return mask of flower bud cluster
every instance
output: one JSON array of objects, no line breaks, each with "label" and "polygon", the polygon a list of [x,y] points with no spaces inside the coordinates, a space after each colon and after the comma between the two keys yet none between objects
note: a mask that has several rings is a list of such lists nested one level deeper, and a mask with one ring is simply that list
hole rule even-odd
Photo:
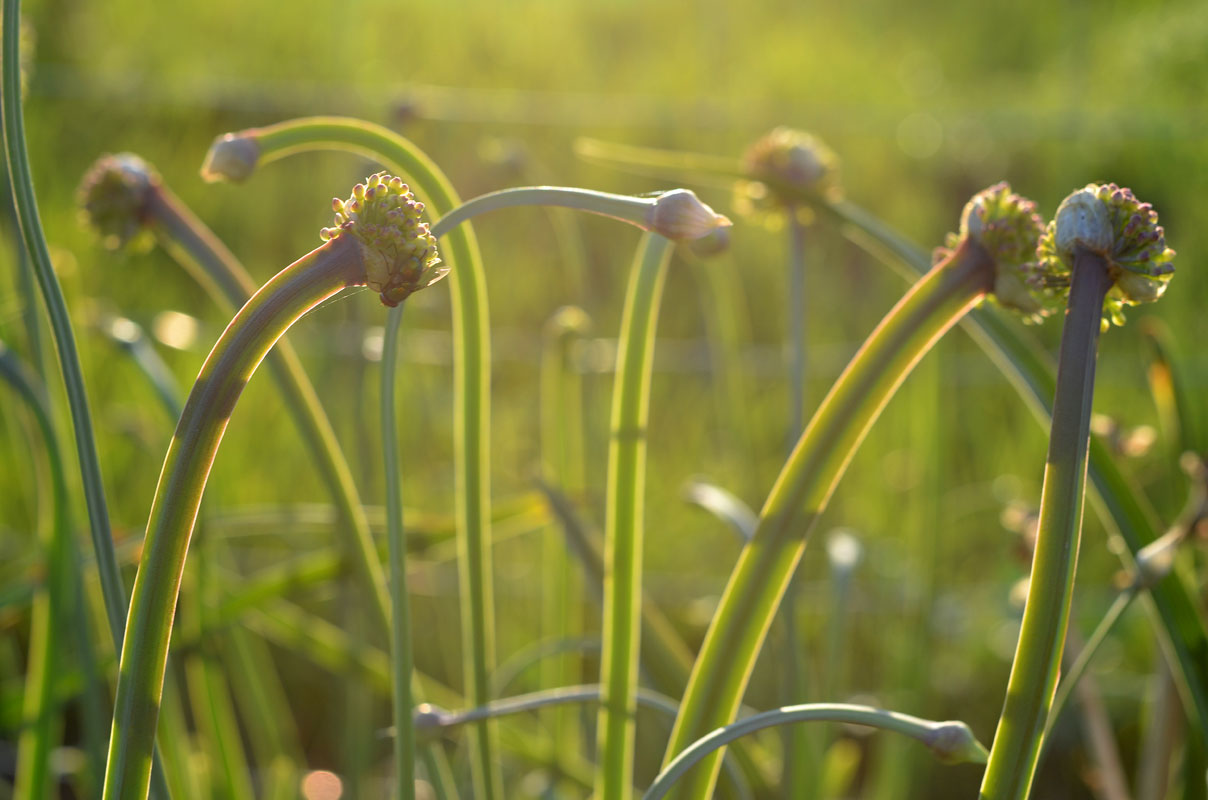
[{"label": "flower bud cluster", "polygon": [[743,156],[742,167],[748,179],[740,181],[735,186],[735,209],[744,216],[778,215],[784,210],[800,205],[800,194],[811,194],[830,199],[837,199],[842,195],[839,180],[839,159],[831,149],[810,134],[787,127],[778,127],[754,143]]},{"label": "flower bud cluster", "polygon": [[1076,250],[1080,247],[1104,257],[1114,283],[1107,296],[1104,311],[1105,319],[1119,325],[1124,323],[1122,307],[1155,301],[1163,294],[1174,271],[1173,259],[1176,252],[1166,246],[1164,231],[1152,206],[1137,199],[1131,190],[1110,183],[1089,185],[1065,198],[1041,239],[1039,253],[1042,269],[1035,282],[1054,295],[1067,293]]},{"label": "flower bud cluster", "polygon": [[131,153],[101,156],[86,172],[77,191],[77,203],[82,224],[96,232],[107,249],[115,250],[130,246],[136,249],[147,249],[152,245],[152,239],[147,230],[147,194],[159,179],[153,168],[142,159]]},{"label": "flower bud cluster", "polygon": [[383,305],[396,306],[413,293],[443,278],[450,271],[440,262],[435,239],[427,223],[420,221],[425,205],[416,200],[403,180],[383,172],[371,176],[363,183],[356,184],[348,200],[332,199],[336,225],[322,230],[320,234],[325,241],[350,234],[361,247],[369,287],[380,294]]},{"label": "flower bud cluster", "polygon": [[1018,313],[1028,322],[1036,322],[1054,311],[1057,307],[1051,298],[1031,285],[1028,278],[1037,270],[1037,244],[1045,227],[1034,202],[1014,193],[1006,182],[1000,182],[974,195],[962,210],[959,233],[948,235],[946,244],[954,251],[964,239],[969,239],[981,246],[994,261],[996,277],[992,299],[1000,305]]}]

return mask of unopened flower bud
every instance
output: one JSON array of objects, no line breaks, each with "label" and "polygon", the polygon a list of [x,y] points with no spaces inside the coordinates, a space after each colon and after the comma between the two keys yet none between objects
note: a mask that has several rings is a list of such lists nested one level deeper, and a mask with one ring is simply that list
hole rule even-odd
[{"label": "unopened flower bud", "polygon": [[450,713],[440,707],[425,703],[415,706],[412,716],[413,727],[419,735],[432,735],[438,732],[448,724]]},{"label": "unopened flower bud", "polygon": [[730,249],[731,241],[730,228],[717,228],[705,236],[691,241],[687,245],[690,252],[699,258],[706,259],[721,255]]},{"label": "unopened flower bud", "polygon": [[962,721],[947,721],[935,727],[927,738],[927,745],[940,762],[948,764],[966,763],[983,764],[987,762],[989,754],[986,749],[976,738],[969,727]]},{"label": "unopened flower bud", "polygon": [[103,156],[94,163],[85,174],[77,191],[77,203],[82,224],[94,231],[108,249],[114,250],[126,247],[145,249],[153,242],[147,231],[147,210],[148,194],[159,179],[153,168],[138,156],[130,153]]},{"label": "unopened flower bud", "polygon": [[217,138],[208,151],[201,169],[201,177],[208,183],[227,181],[238,183],[244,181],[255,171],[259,158],[259,147],[254,138],[238,134],[227,133]]},{"label": "unopened flower bud", "polygon": [[1067,197],[1041,240],[1039,255],[1044,271],[1050,274],[1048,285],[1063,291],[1068,288],[1076,248],[1080,246],[1103,257],[1114,283],[1105,300],[1104,317],[1118,325],[1123,324],[1122,307],[1155,301],[1163,294],[1174,271],[1173,260],[1175,252],[1166,246],[1163,229],[1158,223],[1158,216],[1150,204],[1139,201],[1130,190],[1110,183],[1089,185]]},{"label": "unopened flower bud", "polygon": [[1105,256],[1111,248],[1114,239],[1108,210],[1095,193],[1095,187],[1089,186],[1068,196],[1060,205],[1055,216],[1055,247],[1062,259],[1072,264],[1076,247],[1080,246]]},{"label": "unopened flower bud", "polygon": [[321,238],[328,240],[347,235],[352,236],[360,246],[369,288],[380,293],[383,305],[396,306],[417,290],[427,287],[444,277],[450,271],[439,260],[435,237],[431,234],[428,223],[420,221],[425,206],[416,200],[402,179],[383,172],[371,176],[362,184],[356,184],[348,201],[333,200],[335,226],[321,230]]},{"label": "unopened flower bud", "polygon": [[646,229],[672,240],[689,240],[701,238],[720,228],[727,227],[732,224],[728,218],[718,213],[701,201],[692,191],[684,189],[674,189],[659,195],[647,211],[645,225]]},{"label": "unopened flower bud", "polygon": [[1153,587],[1168,575],[1173,568],[1179,545],[1186,540],[1187,530],[1182,527],[1176,527],[1144,547],[1137,553],[1135,584],[1138,588],[1147,589]]}]

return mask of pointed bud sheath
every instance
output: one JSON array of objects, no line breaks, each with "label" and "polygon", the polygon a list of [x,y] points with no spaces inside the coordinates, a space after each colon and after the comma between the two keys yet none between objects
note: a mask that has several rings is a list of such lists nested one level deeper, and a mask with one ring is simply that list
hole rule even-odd
[{"label": "pointed bud sheath", "polygon": [[701,238],[688,242],[688,248],[691,253],[699,258],[708,259],[721,255],[730,249],[731,239],[729,228],[718,228]]},{"label": "pointed bud sheath", "polygon": [[1036,272],[1036,248],[1044,227],[1033,202],[1014,193],[1006,182],[1000,182],[974,195],[962,210],[959,234],[948,234],[947,247],[954,252],[963,240],[968,239],[982,247],[991,257],[995,264],[995,285],[991,298],[999,305],[1020,314],[1026,322],[1036,322],[1051,313],[1057,306],[1049,296],[1030,285],[1031,276]]},{"label": "pointed bud sheath", "polygon": [[160,179],[152,167],[136,155],[129,153],[101,156],[85,174],[77,191],[77,203],[82,224],[91,229],[100,237],[106,248],[115,250],[133,245],[140,248],[151,244],[150,236],[144,236],[147,226],[146,210],[149,192]]},{"label": "pointed bud sheath", "polygon": [[1080,247],[1103,257],[1114,283],[1107,296],[1104,309],[1104,327],[1110,321],[1118,325],[1124,324],[1122,307],[1155,301],[1162,295],[1174,271],[1173,260],[1175,252],[1166,246],[1163,229],[1158,223],[1158,215],[1149,204],[1140,202],[1130,190],[1113,184],[1091,184],[1067,196],[1043,235],[1038,252],[1042,273],[1037,282],[1051,293],[1060,295],[1067,291],[1076,250]]},{"label": "pointed bud sheath", "polygon": [[718,229],[730,226],[731,221],[702,202],[691,190],[677,189],[665,192],[657,197],[647,211],[644,228],[674,241],[700,239]]},{"label": "pointed bud sheath", "polygon": [[227,133],[217,138],[208,151],[201,170],[201,176],[208,184],[225,180],[237,183],[246,180],[255,170],[260,156],[259,147],[254,138],[241,134]]},{"label": "pointed bud sheath", "polygon": [[325,241],[348,235],[358,244],[366,272],[366,284],[379,293],[383,304],[392,307],[402,302],[411,294],[440,280],[450,271],[439,259],[435,237],[431,234],[428,223],[420,221],[425,205],[417,201],[401,179],[382,172],[371,176],[363,183],[357,184],[348,200],[332,199],[336,225],[322,230],[320,235]]}]

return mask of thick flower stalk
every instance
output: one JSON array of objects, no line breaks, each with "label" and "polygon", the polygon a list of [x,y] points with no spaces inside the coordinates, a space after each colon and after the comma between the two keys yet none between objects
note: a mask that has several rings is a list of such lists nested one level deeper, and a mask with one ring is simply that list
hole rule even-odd
[{"label": "thick flower stalk", "polygon": [[[189,542],[208,475],[229,418],[247,381],[278,338],[305,313],[345,288],[367,285],[371,272],[378,283],[392,292],[386,303],[433,277],[437,261],[435,250],[428,247],[426,226],[405,214],[389,213],[414,201],[401,183],[378,175],[356,189],[348,202],[358,204],[357,217],[337,217],[338,236],[325,231],[326,242],[276,275],[238,312],[209,355],[193,387],[168,452],[152,506],[130,607],[120,668],[104,794],[110,800],[141,800],[147,795],[152,748],[174,611]],[[373,226],[366,230],[359,229],[356,222],[363,217]],[[413,284],[399,283],[395,275],[413,276]],[[387,220],[398,221],[393,230]]]},{"label": "thick flower stalk", "polygon": [[987,800],[1022,800],[1028,796],[1043,740],[1043,732],[1056,689],[1070,611],[1082,523],[1098,337],[1109,321],[1122,323],[1121,307],[1156,300],[1163,292],[1173,272],[1173,251],[1166,247],[1164,233],[1151,206],[1139,202],[1129,190],[1110,184],[1088,186],[1066,197],[1039,245],[1040,261],[1031,282],[1051,298],[1069,297],[1060,347],[1051,428],[1029,592],[1003,710],[980,793]]},{"label": "thick flower stalk", "polygon": [[[81,219],[110,248],[141,249],[157,242],[208,292],[219,308],[231,315],[248,301],[258,287],[241,263],[205,225],[172,193],[152,166],[135,154],[123,153],[99,158],[83,177],[77,195]],[[330,422],[293,346],[283,337],[265,359],[284,402],[331,495],[343,522],[338,531],[348,537],[347,547],[364,582],[381,628],[387,625],[389,603],[384,572],[379,561],[357,487]]]},{"label": "thick flower stalk", "polygon": [[[1032,252],[1044,227],[1032,203],[1014,194],[1001,183],[976,196],[965,209],[960,239],[882,320],[832,388],[797,443],[765,503],[753,538],[743,549],[702,646],[665,757],[665,765],[696,740],[734,720],[760,648],[802,554],[811,528],[825,508],[855,451],[893,393],[934,342],[995,289],[1003,272],[1022,274],[1034,268],[1011,255]],[[706,759],[691,778],[686,797],[709,798],[719,765],[715,756]]]}]

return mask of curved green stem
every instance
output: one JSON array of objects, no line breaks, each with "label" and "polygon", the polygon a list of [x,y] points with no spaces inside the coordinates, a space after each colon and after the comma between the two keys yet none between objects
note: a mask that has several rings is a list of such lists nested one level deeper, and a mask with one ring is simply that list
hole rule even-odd
[{"label": "curved green stem", "polygon": [[0,342],[0,377],[9,384],[31,411],[43,440],[50,480],[53,514],[48,536],[41,542],[46,576],[42,586],[35,590],[30,613],[30,629],[22,715],[25,725],[17,741],[16,783],[13,789],[15,798],[39,798],[50,796],[50,754],[54,744],[54,675],[62,666],[60,639],[53,633],[65,620],[64,604],[70,591],[71,534],[68,493],[61,453],[45,400],[36,387],[36,381]]},{"label": "curved green stem", "polygon": [[[272,798],[285,796],[296,784],[298,767],[304,760],[292,728],[293,720],[270,655],[262,641],[253,638],[239,626],[228,626],[225,632],[228,672],[242,677],[230,685],[237,698],[237,705],[244,708],[249,737],[266,774],[264,796]],[[181,416],[183,406],[169,369],[138,324],[126,318],[114,318],[103,326],[107,334],[128,353],[139,370],[153,388],[168,418],[175,420]],[[184,637],[193,641],[183,649],[196,648],[204,630],[220,627],[220,623],[212,619],[222,607],[215,597],[201,598],[193,630],[175,636],[178,649]],[[182,725],[169,721],[173,702],[169,697],[171,671],[165,674],[163,724],[166,729],[159,736],[183,743],[187,737]],[[175,774],[174,796],[191,797],[195,787]],[[215,665],[203,663],[210,655],[202,652],[202,669],[195,672],[200,680],[211,680]],[[224,552],[225,542],[211,542],[212,556]],[[215,706],[214,720],[224,727],[221,716],[230,714]]]},{"label": "curved green stem", "polygon": [[671,250],[669,240],[649,233],[643,240],[633,266],[622,317],[612,405],[606,508],[604,604],[601,673],[604,695],[599,717],[599,767],[597,771],[596,796],[602,800],[614,800],[631,796],[640,620],[646,442],[653,354],[660,301]]},{"label": "curved green stem", "polygon": [[147,795],[151,755],[173,617],[187,548],[208,474],[230,415],[248,379],[275,341],[302,315],[342,289],[365,282],[359,247],[346,236],[321,246],[274,277],[237,314],[212,350],[191,392],[168,452],[152,507],[135,584],[121,660],[104,795],[109,800],[140,800]]},{"label": "curved green stem", "polygon": [[914,738],[933,750],[936,756],[947,763],[984,763],[986,751],[963,722],[935,722],[900,713],[863,706],[839,704],[809,704],[797,706],[789,706],[754,715],[716,730],[693,743],[668,764],[643,796],[643,800],[657,800],[667,795],[677,781],[693,767],[728,744],[744,736],[770,727],[801,722],[827,721],[861,725],[899,733]]},{"label": "curved green stem", "polygon": [[[400,800],[415,800],[415,737],[412,722],[412,699],[411,694],[412,668],[411,617],[406,577],[406,538],[403,523],[400,472],[398,455],[394,384],[389,382],[382,385],[380,426],[383,440],[389,444],[384,449],[388,531],[387,536],[389,556],[392,611],[391,637],[393,678],[393,709],[395,724],[394,752],[396,775],[396,796]],[[398,345],[401,314],[390,314],[384,336],[383,363],[394,363],[398,357]]]},{"label": "curved green stem", "polygon": [[1048,456],[1045,470],[1035,552],[1027,601],[1005,703],[981,788],[981,797],[991,800],[1027,798],[1037,763],[1045,722],[1056,688],[1073,591],[1083,512],[1097,347],[1104,299],[1113,282],[1101,257],[1078,248],[1072,275],[1069,304],[1061,341]]},{"label": "curved green stem", "polygon": [[[494,701],[486,706],[462,711],[444,711],[430,710],[417,712],[420,727],[425,734],[435,731],[453,728],[487,718],[494,718],[566,704],[602,702],[604,687],[592,684],[543,690]],[[677,706],[672,698],[649,689],[639,689],[635,696],[638,704],[661,712],[672,720],[677,712]]]},{"label": "curved green stem", "polygon": [[[489,438],[489,326],[484,274],[476,241],[469,227],[455,227],[448,237],[446,256],[453,265],[451,283],[455,370],[454,389],[455,502],[459,533],[459,563],[465,682],[468,702],[478,706],[488,701],[489,677],[495,663],[492,559],[490,539]],[[243,132],[234,138],[250,143],[255,154],[249,168],[296,153],[322,149],[346,150],[372,158],[408,177],[427,201],[434,217],[449,213],[461,203],[444,174],[412,143],[385,128],[355,120],[329,117],[301,119]],[[484,800],[498,798],[502,791],[493,730],[484,723],[472,736],[475,796]],[[383,372],[383,384],[394,381],[393,365],[386,363]],[[216,178],[214,159],[209,157],[203,173]]]},{"label": "curved green stem", "polygon": [[[384,572],[377,554],[364,509],[351,472],[330,422],[296,352],[284,337],[265,358],[279,390],[329,490],[344,524],[341,528],[350,538],[349,549],[366,584],[378,622],[385,628],[389,623],[389,602]],[[162,246],[203,286],[222,309],[230,313],[243,306],[256,290],[256,284],[243,266],[212,232],[158,179],[152,179],[148,186],[145,199],[146,220]]]},{"label": "curved green stem", "polygon": [[[698,656],[665,759],[666,764],[693,741],[734,719],[759,651],[805,545],[807,537],[864,436],[905,377],[931,346],[993,287],[995,265],[981,248],[967,241],[916,284],[878,325],[823,401],[782,470],[762,510],[754,537],[743,549]],[[707,798],[716,776],[717,758],[710,755],[690,786],[689,796]]]},{"label": "curved green stem", "polygon": [[650,217],[657,204],[657,198],[615,194],[571,187],[545,186],[508,188],[489,193],[470,199],[446,214],[441,220],[442,224],[452,226],[491,210],[513,207],[534,206],[569,208],[608,217],[649,230],[653,230],[653,221]]}]

